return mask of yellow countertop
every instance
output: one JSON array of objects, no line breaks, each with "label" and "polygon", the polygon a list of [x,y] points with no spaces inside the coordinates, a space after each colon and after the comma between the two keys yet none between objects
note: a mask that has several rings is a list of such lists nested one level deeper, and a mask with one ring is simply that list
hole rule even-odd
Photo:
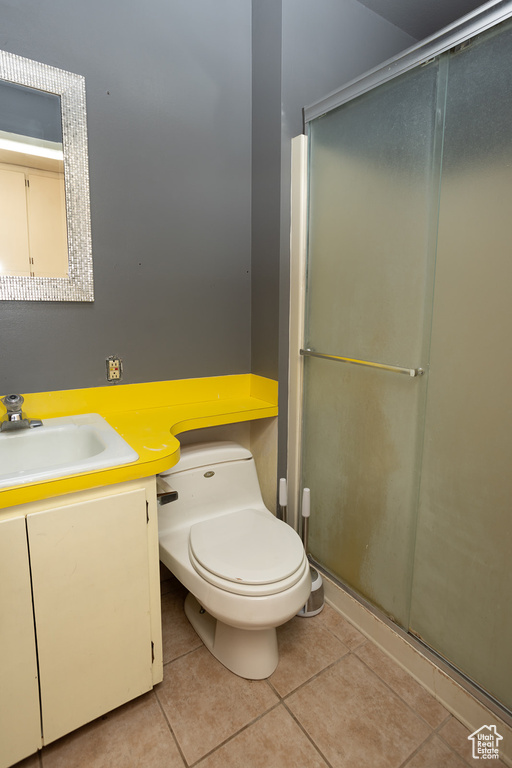
[{"label": "yellow countertop", "polygon": [[30,419],[42,419],[84,413],[100,413],[139,455],[138,461],[117,467],[69,476],[41,483],[20,485],[0,491],[0,509],[19,504],[39,500],[77,491],[151,476],[170,468],[179,461],[180,445],[176,435],[187,430],[277,416],[277,382],[269,379],[251,374],[236,375],[138,384],[116,385],[94,388],[30,394],[24,395],[23,414]]}]

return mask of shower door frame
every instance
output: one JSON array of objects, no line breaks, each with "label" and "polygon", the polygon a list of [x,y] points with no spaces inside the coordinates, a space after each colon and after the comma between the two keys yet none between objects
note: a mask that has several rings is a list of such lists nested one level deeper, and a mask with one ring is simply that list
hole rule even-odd
[{"label": "shower door frame", "polygon": [[[493,0],[439,32],[373,69],[317,102],[304,109],[305,133],[291,140],[291,220],[290,243],[290,299],[289,332],[287,468],[288,490],[288,522],[298,531],[300,527],[300,500],[302,469],[302,445],[304,350],[306,283],[308,256],[308,134],[309,122],[398,76],[423,64],[498,24],[512,17],[512,0]],[[336,584],[435,664],[490,710],[511,726],[512,721],[501,704],[439,655],[389,618],[381,611],[349,587],[328,575]]]}]

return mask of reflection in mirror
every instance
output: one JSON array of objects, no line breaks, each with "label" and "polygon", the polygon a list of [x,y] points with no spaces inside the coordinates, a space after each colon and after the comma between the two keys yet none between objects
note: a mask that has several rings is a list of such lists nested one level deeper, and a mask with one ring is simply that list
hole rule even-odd
[{"label": "reflection in mirror", "polygon": [[0,114],[0,299],[11,299],[93,301],[93,292],[84,78],[0,51]]},{"label": "reflection in mirror", "polygon": [[64,161],[59,97],[0,80],[0,274],[11,275],[68,277],[68,258],[64,178]]}]

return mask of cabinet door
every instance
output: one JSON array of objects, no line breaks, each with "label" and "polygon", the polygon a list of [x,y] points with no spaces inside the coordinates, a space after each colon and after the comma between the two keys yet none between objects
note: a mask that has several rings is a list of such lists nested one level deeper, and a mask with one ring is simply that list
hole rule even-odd
[{"label": "cabinet door", "polygon": [[143,488],[132,491],[34,513],[27,516],[39,661],[43,738],[46,744],[152,688],[152,650],[150,624],[146,497]]},{"label": "cabinet door", "polygon": [[30,276],[30,269],[26,201],[25,173],[21,170],[8,170],[4,166],[0,170],[0,274]]},{"label": "cabinet door", "polygon": [[42,745],[32,599],[26,535],[25,519],[21,517],[0,522],[0,768],[5,768],[33,753]]},{"label": "cabinet door", "polygon": [[31,173],[27,176],[29,180],[28,197],[28,223],[30,254],[32,259],[32,269],[35,276],[52,277],[68,277],[68,251],[64,179],[63,175],[55,175]]}]

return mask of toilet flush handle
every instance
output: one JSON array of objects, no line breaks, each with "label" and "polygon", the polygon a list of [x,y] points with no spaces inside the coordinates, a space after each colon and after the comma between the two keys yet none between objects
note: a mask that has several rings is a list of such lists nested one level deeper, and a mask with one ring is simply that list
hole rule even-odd
[{"label": "toilet flush handle", "polygon": [[171,487],[161,476],[157,476],[157,498],[160,505],[166,504],[170,502],[174,501],[178,499],[178,492]]}]

